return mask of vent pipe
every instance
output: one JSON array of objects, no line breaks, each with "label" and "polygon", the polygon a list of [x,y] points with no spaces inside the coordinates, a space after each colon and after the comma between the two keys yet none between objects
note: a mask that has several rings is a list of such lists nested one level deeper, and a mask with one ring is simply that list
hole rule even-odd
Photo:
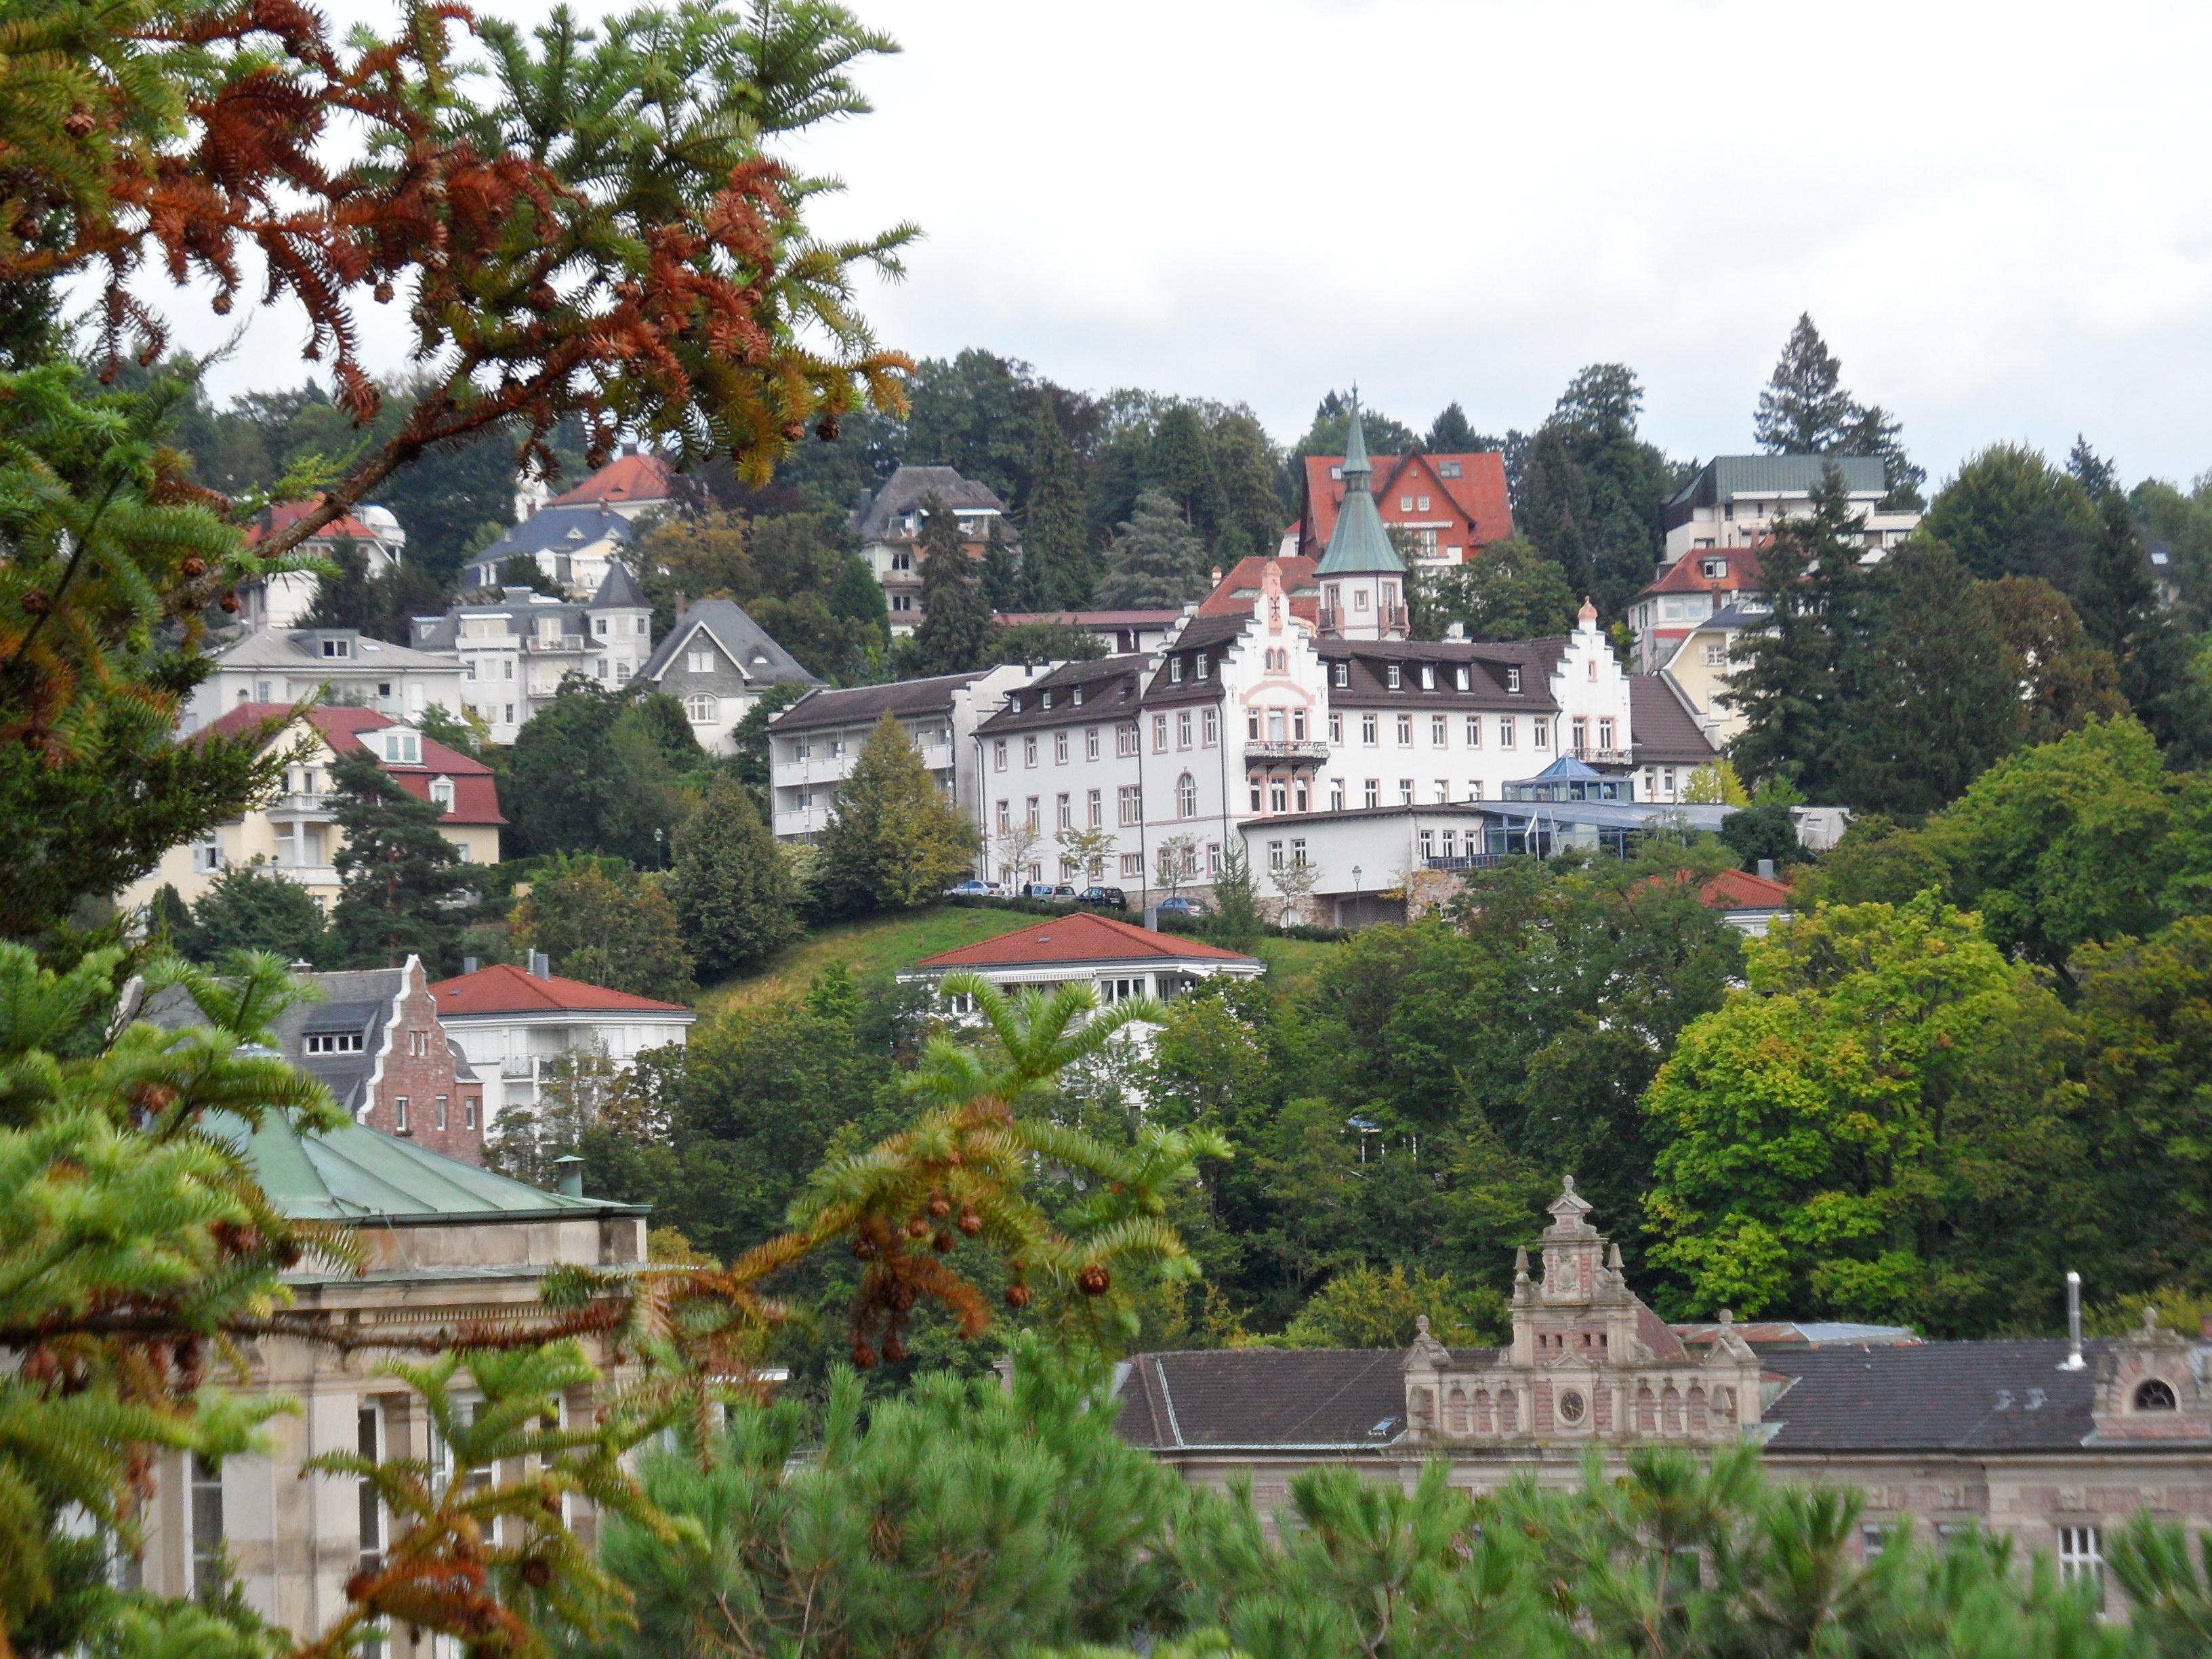
[{"label": "vent pipe", "polygon": [[473,975],[479,970],[479,958],[473,956],[464,957],[463,967],[465,975]]},{"label": "vent pipe", "polygon": [[584,1161],[580,1156],[571,1153],[555,1159],[552,1166],[556,1175],[556,1189],[561,1195],[574,1198],[582,1198]]},{"label": "vent pipe", "polygon": [[2081,1278],[2078,1272],[2070,1271],[2066,1274],[2069,1354],[2058,1369],[2072,1371],[2082,1370],[2086,1364],[2082,1352],[2082,1334],[2081,1297]]}]

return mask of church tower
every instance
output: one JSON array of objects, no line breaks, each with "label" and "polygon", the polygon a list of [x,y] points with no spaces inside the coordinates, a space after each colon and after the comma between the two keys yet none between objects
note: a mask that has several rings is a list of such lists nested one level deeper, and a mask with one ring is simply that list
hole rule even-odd
[{"label": "church tower", "polygon": [[1320,632],[1325,636],[1352,640],[1401,641],[1408,637],[1407,572],[1389,535],[1372,495],[1371,470],[1355,388],[1346,448],[1341,468],[1345,491],[1328,547],[1316,571],[1321,588]]}]

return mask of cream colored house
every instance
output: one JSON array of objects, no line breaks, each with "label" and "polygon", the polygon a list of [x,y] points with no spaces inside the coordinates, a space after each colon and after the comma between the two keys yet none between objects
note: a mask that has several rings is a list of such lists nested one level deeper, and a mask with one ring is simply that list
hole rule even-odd
[{"label": "cream colored house", "polygon": [[[283,793],[191,844],[170,848],[155,871],[123,890],[117,902],[127,910],[149,903],[164,884],[172,884],[187,903],[197,902],[226,868],[252,865],[307,888],[326,909],[335,902],[341,884],[333,861],[343,838],[337,821],[331,765],[339,753],[365,748],[408,793],[444,806],[440,829],[466,864],[500,862],[501,817],[491,769],[376,709],[354,706],[300,708],[274,741],[282,747],[304,743],[305,752],[287,767]],[[228,712],[205,729],[227,735],[288,712],[286,706],[248,702]]]}]

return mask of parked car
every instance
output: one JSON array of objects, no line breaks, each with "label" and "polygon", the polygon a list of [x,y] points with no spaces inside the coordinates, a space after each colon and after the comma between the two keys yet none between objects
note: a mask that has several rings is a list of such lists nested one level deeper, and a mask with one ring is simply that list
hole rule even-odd
[{"label": "parked car", "polygon": [[1032,882],[1019,889],[1020,896],[1033,900],[1050,902],[1055,899],[1059,891],[1052,883]]},{"label": "parked car", "polygon": [[1078,891],[1073,884],[1063,883],[1054,885],[1052,896],[1055,902],[1076,902],[1078,899]]},{"label": "parked car", "polygon": [[993,884],[970,878],[944,890],[944,896],[949,897],[972,896],[998,896],[998,890]]},{"label": "parked car", "polygon": [[1128,906],[1125,890],[1100,886],[1085,888],[1077,896],[1079,903],[1094,908],[1127,911]]},{"label": "parked car", "polygon": [[1194,920],[1205,915],[1204,907],[1198,901],[1178,896],[1161,900],[1157,908],[1162,915],[1175,915]]}]

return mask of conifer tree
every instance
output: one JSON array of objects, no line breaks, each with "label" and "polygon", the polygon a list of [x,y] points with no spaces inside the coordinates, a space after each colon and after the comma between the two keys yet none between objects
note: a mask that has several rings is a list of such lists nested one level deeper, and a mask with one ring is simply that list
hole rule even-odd
[{"label": "conifer tree", "polygon": [[925,769],[900,723],[887,712],[871,734],[839,793],[830,822],[822,836],[820,885],[826,902],[836,910],[907,909],[933,901],[943,889],[969,874],[979,842],[977,832]]},{"label": "conifer tree", "polygon": [[1754,439],[1771,453],[1803,455],[1842,454],[1875,457],[1884,461],[1887,489],[1884,506],[1918,507],[1926,471],[1911,462],[1901,444],[1901,424],[1879,406],[1863,405],[1841,386],[1839,362],[1823,341],[1808,314],[1801,314],[1765,389],[1760,393],[1754,416]]},{"label": "conifer tree", "polygon": [[2138,670],[2131,675],[2130,665],[2137,661],[2142,635],[2154,612],[2156,598],[2148,561],[2124,494],[2108,487],[2089,492],[2098,502],[2097,530],[2077,575],[2075,592],[2077,612],[2091,641],[2111,653],[2121,669],[2124,686],[2131,695],[2144,690]]},{"label": "conifer tree", "polygon": [[1229,518],[1227,500],[1215,468],[1206,431],[1196,411],[1188,404],[1176,403],[1160,415],[1145,457],[1142,477],[1146,488],[1169,498],[1200,544],[1211,544],[1221,535]]},{"label": "conifer tree", "polygon": [[342,887],[331,915],[332,953],[345,966],[359,968],[396,966],[410,954],[419,956],[434,977],[453,971],[467,887],[458,851],[438,830],[444,808],[409,793],[365,750],[356,748],[336,759],[331,772],[338,798],[333,818],[346,840],[333,859]]},{"label": "conifer tree", "polygon": [[1024,558],[1017,555],[1006,538],[1001,519],[994,517],[988,523],[980,580],[988,602],[994,612],[1013,611],[1027,609],[1030,597]]},{"label": "conifer tree", "polygon": [[797,899],[790,869],[744,787],[726,775],[717,775],[678,831],[669,893],[704,975],[719,978],[771,957],[798,938]]},{"label": "conifer tree", "polygon": [[1744,663],[1731,677],[1731,697],[1745,721],[1730,746],[1729,759],[1753,782],[1779,776],[1815,799],[1825,797],[1844,738],[1841,723],[1859,618],[1858,523],[1838,471],[1830,466],[1815,491],[1809,516],[1784,522],[1761,555],[1767,614],[1756,627],[1745,629]]},{"label": "conifer tree", "polygon": [[2119,490],[2117,470],[2112,462],[2099,455],[2088,443],[2085,434],[2077,434],[2077,438],[2068,457],[2066,470],[2094,502],[2101,503],[2107,495]]},{"label": "conifer tree", "polygon": [[912,640],[909,672],[923,676],[963,672],[981,666],[988,660],[993,623],[992,606],[963,544],[956,515],[933,494],[923,502],[924,520],[918,542],[923,562],[920,599],[924,616]]},{"label": "conifer tree", "polygon": [[1132,518],[1121,525],[1120,533],[1108,552],[1108,571],[1097,589],[1100,604],[1118,608],[1161,608],[1177,606],[1203,597],[1206,588],[1206,548],[1173,501],[1162,493],[1148,489],[1139,495]]},{"label": "conifer tree", "polygon": [[1423,452],[1429,454],[1478,453],[1498,450],[1501,446],[1498,439],[1475,431],[1460,404],[1454,399],[1437,415],[1422,444]]},{"label": "conifer tree", "polygon": [[1024,553],[1035,605],[1048,610],[1079,607],[1088,600],[1091,585],[1083,501],[1076,475],[1076,460],[1049,397],[1038,397],[1033,403],[1030,491],[1024,505]]},{"label": "conifer tree", "polygon": [[188,934],[174,941],[180,952],[203,963],[217,963],[234,951],[268,951],[287,962],[319,963],[329,952],[328,923],[320,907],[305,888],[258,862],[226,867],[192,908]]}]

